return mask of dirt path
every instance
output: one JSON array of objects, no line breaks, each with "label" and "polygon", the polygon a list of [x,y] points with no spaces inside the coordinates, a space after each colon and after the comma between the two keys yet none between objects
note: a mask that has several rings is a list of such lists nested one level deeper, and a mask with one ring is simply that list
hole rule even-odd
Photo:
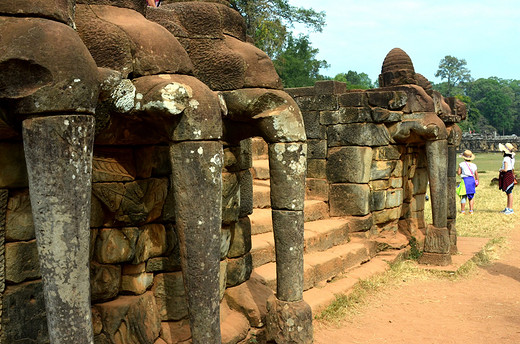
[{"label": "dirt path", "polygon": [[371,300],[370,305],[350,321],[346,321],[341,328],[325,327],[318,322],[315,327],[315,344],[397,343],[402,344],[414,343],[435,344],[515,344],[520,343],[520,226],[516,227],[510,238],[510,250],[508,254],[488,267],[479,267],[476,275],[456,281],[439,280],[411,281],[399,287],[389,289]]}]

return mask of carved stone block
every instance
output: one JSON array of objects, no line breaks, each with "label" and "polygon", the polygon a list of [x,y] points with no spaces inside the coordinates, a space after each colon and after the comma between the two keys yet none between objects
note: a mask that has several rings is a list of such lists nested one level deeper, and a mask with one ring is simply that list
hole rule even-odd
[{"label": "carved stone block", "polygon": [[351,124],[340,124],[329,126],[327,130],[328,144],[329,147],[354,145],[359,146],[382,146],[390,144],[391,138],[386,125],[369,123],[353,123]]},{"label": "carved stone block", "polygon": [[183,278],[181,272],[173,272],[171,273],[165,273],[157,274],[155,277],[152,289],[153,294],[155,297],[159,314],[162,321],[180,320],[188,316],[188,308],[184,286]]},{"label": "carved stone block", "polygon": [[94,305],[101,317],[102,325],[102,334],[106,336],[110,343],[118,342],[125,343],[154,343],[159,336],[161,328],[161,321],[157,305],[152,292],[148,292],[138,296],[121,296],[114,300],[107,302]]},{"label": "carved stone block", "polygon": [[326,170],[327,178],[330,183],[369,183],[372,160],[372,149],[368,147],[354,147],[341,147],[329,149]]},{"label": "carved stone block", "polygon": [[102,301],[109,300],[117,296],[119,292],[121,283],[121,265],[112,265],[100,264],[95,262],[91,262],[90,267],[90,279],[91,295],[92,301]]},{"label": "carved stone block", "polygon": [[370,211],[369,207],[370,189],[368,185],[364,184],[331,184],[330,189],[330,216],[336,216],[353,215],[362,216],[367,215]]},{"label": "carved stone block", "polygon": [[5,262],[6,266],[5,275],[6,281],[14,283],[19,283],[25,280],[38,278],[41,277],[38,253],[36,242],[36,240],[32,240],[28,242],[21,242],[5,243]]},{"label": "carved stone block", "polygon": [[26,189],[22,191],[15,191],[11,192],[7,205],[6,224],[6,240],[11,241],[27,241],[35,238],[34,225],[32,216],[32,212],[29,194],[28,190]]}]

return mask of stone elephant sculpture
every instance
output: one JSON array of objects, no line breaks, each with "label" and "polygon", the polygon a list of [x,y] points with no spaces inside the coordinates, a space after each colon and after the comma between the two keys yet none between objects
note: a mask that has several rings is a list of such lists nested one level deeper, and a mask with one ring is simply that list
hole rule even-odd
[{"label": "stone elephant sculpture", "polygon": [[[90,200],[93,141],[108,145],[168,144],[170,164],[175,167],[171,176],[175,220],[180,243],[181,258],[193,343],[220,343],[219,310],[219,256],[222,198],[223,140],[236,143],[245,138],[261,135],[269,144],[272,207],[277,260],[277,296],[269,301],[270,335],[276,342],[300,335],[312,341],[312,317],[310,308],[303,300],[303,207],[306,166],[306,138],[301,114],[297,105],[281,88],[281,83],[268,57],[246,41],[243,19],[224,2],[181,2],[148,10],[142,0],[71,0],[55,3],[33,0],[21,4],[0,4],[0,25],[4,34],[0,37],[0,64],[8,71],[0,76],[0,114],[3,122],[2,135],[16,135],[22,125],[32,204],[43,278],[50,338],[52,343],[92,343],[88,266]],[[282,308],[298,314],[297,324],[283,325]],[[296,327],[304,328],[304,335],[293,331]]]}]

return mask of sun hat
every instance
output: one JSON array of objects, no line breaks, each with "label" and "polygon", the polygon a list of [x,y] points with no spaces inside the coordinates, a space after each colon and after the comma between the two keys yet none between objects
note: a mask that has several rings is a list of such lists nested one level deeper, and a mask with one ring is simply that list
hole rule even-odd
[{"label": "sun hat", "polygon": [[465,160],[472,160],[476,157],[475,156],[470,150],[466,150],[459,156],[461,157]]},{"label": "sun hat", "polygon": [[510,143],[506,143],[505,145],[500,143],[498,147],[500,151],[505,152],[507,154],[513,154],[513,151],[517,149]]}]

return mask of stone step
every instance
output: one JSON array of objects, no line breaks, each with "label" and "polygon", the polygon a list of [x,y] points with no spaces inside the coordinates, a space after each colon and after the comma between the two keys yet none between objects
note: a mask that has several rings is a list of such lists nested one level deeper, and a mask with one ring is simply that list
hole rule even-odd
[{"label": "stone step", "polygon": [[[305,223],[304,228],[304,252],[308,253],[324,251],[334,246],[346,243],[349,239],[349,220],[342,218],[332,218]],[[251,252],[253,263],[253,268],[275,261],[275,252],[274,237],[272,232],[252,235],[252,247]]]},{"label": "stone step", "polygon": [[268,146],[266,142],[260,137],[256,137],[252,138],[252,156],[254,160],[259,159],[267,159],[268,155]]},{"label": "stone step", "polygon": [[252,161],[253,176],[253,180],[254,179],[266,180],[270,178],[269,171],[269,163],[268,159],[258,159]]},{"label": "stone step", "polygon": [[[324,251],[308,253],[304,255],[304,290],[308,290],[316,286],[321,285],[350,269],[363,263],[367,262],[376,255],[376,243],[366,240],[359,240],[357,239],[345,244],[336,246]],[[271,289],[276,290],[276,262],[271,262],[253,269],[253,271],[264,279],[266,283]]]},{"label": "stone step", "polygon": [[390,264],[403,259],[407,253],[408,249],[390,250],[380,252],[374,257],[364,264],[358,265],[337,276],[329,282],[324,283],[320,283],[313,288],[304,291],[303,296],[304,300],[310,305],[314,316],[318,315],[322,311],[335,300],[337,294],[346,295],[352,292],[356,284],[361,280],[365,280],[377,274],[383,273],[390,269]]},{"label": "stone step", "polygon": [[[251,221],[251,231],[253,235],[258,234],[269,232],[272,232],[271,208],[254,208],[253,213],[249,216]],[[304,202],[304,221],[309,222],[329,218],[328,204],[322,201],[314,200],[309,200]]]}]

